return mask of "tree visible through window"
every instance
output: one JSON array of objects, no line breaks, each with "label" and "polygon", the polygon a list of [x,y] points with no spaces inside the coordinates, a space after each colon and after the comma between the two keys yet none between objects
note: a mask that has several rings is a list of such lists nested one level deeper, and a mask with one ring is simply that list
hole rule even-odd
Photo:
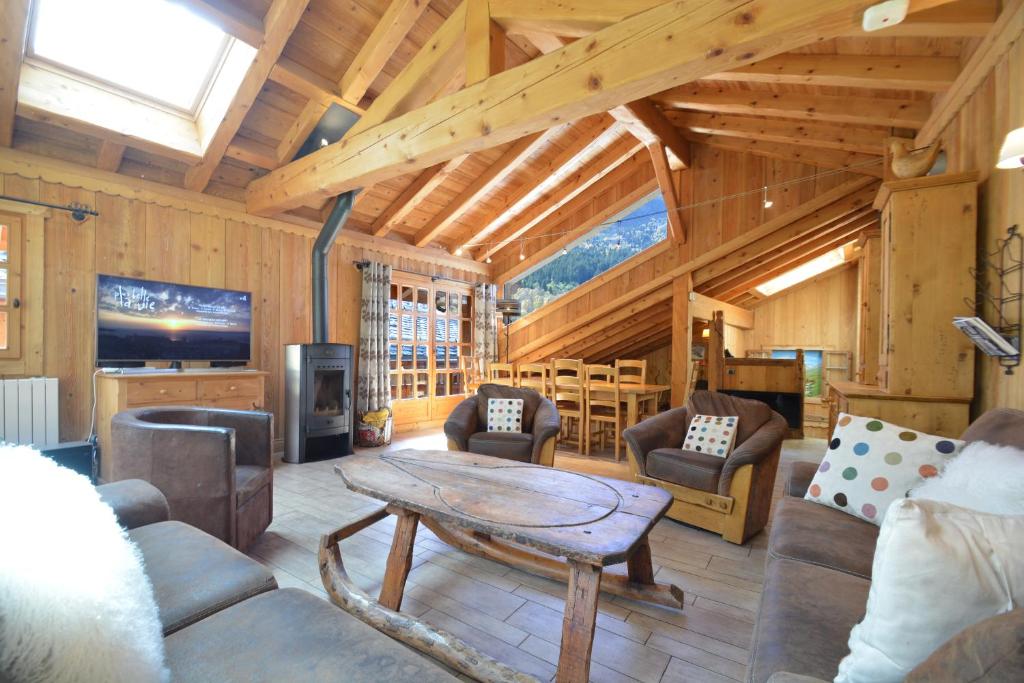
[{"label": "tree visible through window", "polygon": [[659,193],[647,198],[622,214],[610,225],[603,225],[567,247],[567,252],[551,258],[520,277],[505,284],[505,296],[521,301],[523,314],[528,314],[582,284],[607,271],[634,255],[665,239],[667,234],[667,221],[663,196]]}]

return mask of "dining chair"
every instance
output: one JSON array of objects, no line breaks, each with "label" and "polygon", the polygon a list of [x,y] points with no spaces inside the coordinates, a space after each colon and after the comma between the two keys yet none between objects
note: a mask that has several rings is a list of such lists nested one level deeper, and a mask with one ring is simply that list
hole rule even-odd
[{"label": "dining chair", "polygon": [[593,432],[590,430],[595,422],[598,426],[597,432],[600,440],[600,447],[604,448],[607,443],[606,438],[610,428],[612,432],[616,462],[621,460],[621,435],[624,428],[626,415],[623,406],[620,385],[620,374],[618,369],[607,365],[587,365],[585,387],[585,454],[590,455]]},{"label": "dining chair", "polygon": [[551,366],[544,363],[522,363],[517,365],[516,370],[516,385],[521,388],[531,388],[535,390],[544,397],[548,397],[550,393],[549,378]]},{"label": "dining chair", "polygon": [[[643,385],[647,383],[647,360],[615,359],[615,366],[620,372],[620,384]],[[640,420],[657,413],[658,398],[643,400],[638,407]]]},{"label": "dining chair", "polygon": [[515,372],[513,363],[501,363],[493,362],[488,364],[487,383],[509,386],[515,386]]},{"label": "dining chair", "polygon": [[578,454],[583,454],[583,420],[584,416],[583,375],[583,360],[571,359],[554,359],[551,364],[552,398],[556,405],[563,423],[561,440],[571,442],[574,420],[576,427],[576,440]]}]

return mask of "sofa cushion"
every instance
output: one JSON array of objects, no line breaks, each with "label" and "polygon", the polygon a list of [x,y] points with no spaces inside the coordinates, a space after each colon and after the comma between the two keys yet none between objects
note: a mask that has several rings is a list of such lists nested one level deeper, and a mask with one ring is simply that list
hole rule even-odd
[{"label": "sofa cushion", "polygon": [[129,536],[142,552],[147,575],[152,584],[165,635],[172,633],[211,614],[259,593],[276,588],[276,580],[266,568],[214,537],[196,528],[177,521],[167,521],[140,527],[129,532]]},{"label": "sofa cushion", "polygon": [[852,627],[863,617],[870,584],[870,580],[811,564],[785,559],[770,559],[767,565],[765,580],[751,654],[749,677],[750,683],[764,683],[778,670],[832,681],[836,673],[839,662],[848,652],[847,640]]},{"label": "sofa cushion", "polygon": [[477,423],[479,428],[485,429],[488,422],[488,400],[492,398],[501,399],[523,399],[522,426],[522,431],[528,433],[532,431],[534,416],[542,398],[538,392],[532,389],[493,384],[484,384],[477,388],[477,410],[478,416]]},{"label": "sofa cushion", "polygon": [[457,681],[436,664],[323,600],[299,589],[280,589],[252,598],[222,611],[166,638],[167,660],[174,680],[230,682],[284,681],[370,683],[381,681],[427,683]]},{"label": "sofa cushion", "polygon": [[723,458],[701,453],[674,448],[658,448],[647,454],[646,469],[648,476],[684,486],[717,494],[719,477],[725,462]]},{"label": "sofa cushion", "polygon": [[479,432],[470,436],[468,443],[470,452],[524,462],[531,462],[533,441],[532,435],[528,433],[508,432]]},{"label": "sofa cushion", "polygon": [[168,520],[170,514],[167,500],[157,488],[148,482],[137,479],[127,479],[95,487],[102,501],[112,508],[120,525],[128,529]]},{"label": "sofa cushion", "polygon": [[768,553],[772,557],[797,560],[837,570],[849,574],[870,579],[875,545],[878,537],[879,527],[837,510],[825,507],[800,498],[782,497],[775,508],[768,548]]},{"label": "sofa cushion", "polygon": [[1024,671],[1024,609],[1018,609],[984,620],[962,631],[944,644],[909,674],[905,683],[932,683],[945,680],[1002,682],[1019,681]]},{"label": "sofa cushion", "polygon": [[241,506],[261,489],[269,484],[271,479],[271,468],[251,465],[235,465],[235,486],[237,505]]}]

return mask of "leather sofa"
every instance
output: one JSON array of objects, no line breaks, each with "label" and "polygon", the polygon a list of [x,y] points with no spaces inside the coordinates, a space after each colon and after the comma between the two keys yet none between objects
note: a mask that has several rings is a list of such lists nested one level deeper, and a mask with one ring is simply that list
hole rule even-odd
[{"label": "leather sofa", "polygon": [[142,479],[154,485],[166,496],[170,509],[170,518],[192,525],[243,551],[267,528],[272,520],[272,481],[273,415],[266,412],[171,406],[142,408],[119,412],[111,420],[111,444],[102,457],[107,459],[111,482],[126,479]]},{"label": "leather sofa", "polygon": [[[555,443],[560,430],[560,418],[555,404],[532,389],[492,384],[483,384],[477,389],[477,393],[460,402],[451,413],[444,425],[449,450],[475,453],[524,462],[553,466]],[[487,432],[487,405],[490,398],[523,400],[522,432]]]},{"label": "leather sofa", "polygon": [[[782,499],[777,503],[768,543],[765,578],[748,669],[749,683],[833,680],[842,657],[849,653],[848,642],[851,629],[864,617],[871,580],[873,557],[880,527],[837,510],[802,499],[818,467],[815,463],[799,462],[792,464]],[[907,681],[999,681],[1024,680],[1024,609],[1019,609],[969,628],[951,640],[912,672]],[[990,410],[969,426],[960,438],[968,442],[976,440],[1024,448],[1024,412],[1006,409]]]},{"label": "leather sofa", "polygon": [[141,480],[126,480],[98,486],[102,499],[110,505],[141,553],[154,593],[164,631],[167,664],[172,680],[217,683],[298,681],[317,682],[339,681],[369,683],[378,681],[428,683],[457,681],[436,663],[393,640],[312,593],[297,589],[279,589],[273,575],[262,565],[201,530],[178,521],[169,521],[168,501],[155,487]]}]

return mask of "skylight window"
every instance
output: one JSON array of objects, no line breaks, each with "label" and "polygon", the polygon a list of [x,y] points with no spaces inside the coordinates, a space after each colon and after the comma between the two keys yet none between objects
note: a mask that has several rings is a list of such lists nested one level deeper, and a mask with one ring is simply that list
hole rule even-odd
[{"label": "skylight window", "polygon": [[37,0],[30,48],[34,57],[194,115],[224,58],[230,39],[221,30],[177,4],[164,0]]},{"label": "skylight window", "polygon": [[783,290],[791,287],[845,263],[845,248],[840,246],[820,256],[755,287],[758,292],[765,296],[771,296]]}]

